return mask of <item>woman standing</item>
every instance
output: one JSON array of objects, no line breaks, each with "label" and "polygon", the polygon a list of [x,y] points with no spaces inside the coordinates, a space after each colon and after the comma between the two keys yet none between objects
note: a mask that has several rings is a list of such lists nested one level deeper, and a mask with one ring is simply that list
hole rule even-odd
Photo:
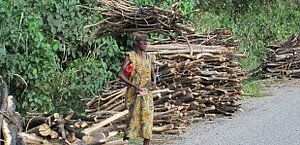
[{"label": "woman standing", "polygon": [[[125,100],[126,106],[129,111],[127,118],[127,126],[125,132],[124,139],[127,140],[131,137],[140,137],[144,139],[144,145],[149,145],[150,141],[152,137],[153,119],[153,113],[154,107],[152,95],[148,89],[152,86],[156,84],[156,81],[154,71],[152,65],[154,58],[147,55],[145,51],[147,44],[147,40],[148,38],[146,34],[135,34],[135,38],[133,44],[134,50],[126,53],[122,68],[118,75],[125,83],[129,86],[127,91]],[[131,73],[130,70],[130,66],[133,67]],[[127,76],[128,72],[131,75]]]}]

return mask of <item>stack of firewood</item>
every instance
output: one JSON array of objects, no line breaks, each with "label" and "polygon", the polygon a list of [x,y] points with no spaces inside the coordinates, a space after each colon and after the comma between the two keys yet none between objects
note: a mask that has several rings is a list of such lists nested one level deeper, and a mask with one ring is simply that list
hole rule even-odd
[{"label": "stack of firewood", "polygon": [[[156,55],[157,60],[155,62],[158,79],[158,89],[152,91],[155,106],[154,121],[154,126],[153,131],[157,133],[162,132],[172,134],[177,134],[183,132],[186,126],[194,120],[198,120],[204,117],[210,117],[219,114],[230,116],[239,108],[239,104],[236,104],[237,98],[242,92],[241,80],[243,79],[244,75],[243,71],[239,68],[235,59],[243,55],[234,54],[234,50],[237,44],[237,41],[232,40],[228,30],[221,29],[214,32],[203,35],[198,35],[194,34],[194,38],[184,42],[179,39],[173,41],[169,40],[165,41],[158,41],[153,44],[147,46],[147,54]],[[99,119],[105,120],[117,113],[125,110],[124,101],[124,97],[127,88],[125,84],[119,80],[115,80],[110,83],[111,88],[108,89],[101,94],[95,97],[86,103],[87,107],[86,111],[89,117],[95,117]],[[122,126],[125,122],[125,116],[110,123]]]},{"label": "stack of firewood", "polygon": [[88,25],[84,27],[86,28],[94,26],[99,26],[99,28],[94,31],[94,36],[98,36],[118,34],[126,32],[135,32],[137,31],[146,33],[155,32],[159,33],[163,33],[169,36],[173,36],[172,32],[173,33],[181,34],[193,31],[191,24],[180,17],[180,12],[176,11],[177,3],[168,7],[164,9],[154,6],[138,6],[127,1],[121,0],[98,0],[101,6],[102,7],[88,8],[95,10],[100,13],[103,18],[98,22],[94,24]]},{"label": "stack of firewood", "polygon": [[270,50],[268,57],[264,62],[261,68],[263,76],[266,77],[274,76],[281,77],[295,77],[299,78],[300,76],[300,34],[294,34],[294,35],[290,37],[287,41],[282,44],[276,45],[271,45],[269,46]]}]

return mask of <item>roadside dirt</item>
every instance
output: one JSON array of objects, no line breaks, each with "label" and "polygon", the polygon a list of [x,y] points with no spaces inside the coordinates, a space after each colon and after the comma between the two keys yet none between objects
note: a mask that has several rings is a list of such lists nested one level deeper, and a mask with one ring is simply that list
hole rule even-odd
[{"label": "roadside dirt", "polygon": [[[266,108],[262,109],[263,106],[268,106],[265,104],[272,104],[277,103],[278,100],[273,100],[272,98],[268,98],[268,97],[273,96],[283,96],[283,95],[292,91],[298,88],[297,86],[300,86],[300,79],[282,79],[271,85],[264,90],[267,96],[258,98],[253,98],[246,100],[240,101],[240,103],[242,103],[244,107],[242,108],[243,112],[237,112],[234,116],[230,117],[219,116],[215,119],[211,120],[210,119],[206,119],[205,121],[193,124],[194,125],[189,126],[184,134],[176,135],[155,135],[153,140],[152,143],[154,145],[171,145],[191,144],[191,145],[195,144],[197,140],[201,139],[202,138],[198,135],[202,135],[211,131],[219,127],[220,126],[222,126],[228,122],[233,121],[237,118],[241,118],[246,115],[250,115],[256,111],[260,109],[263,111],[267,110]],[[139,143],[139,141],[134,143],[135,144],[141,144],[141,139]],[[296,96],[300,94],[294,94]]]},{"label": "roadside dirt", "polygon": [[240,101],[243,105],[241,112],[237,112],[233,117],[220,117],[210,122],[204,122],[191,125],[188,129],[186,133],[180,135],[173,139],[169,140],[165,145],[171,144],[174,145],[222,145],[226,144],[235,145],[264,145],[268,144],[277,145],[284,145],[288,144],[293,145],[300,145],[300,128],[299,124],[300,116],[300,111],[298,108],[300,101],[300,79],[286,79],[278,81],[265,89],[267,96],[249,99]]}]

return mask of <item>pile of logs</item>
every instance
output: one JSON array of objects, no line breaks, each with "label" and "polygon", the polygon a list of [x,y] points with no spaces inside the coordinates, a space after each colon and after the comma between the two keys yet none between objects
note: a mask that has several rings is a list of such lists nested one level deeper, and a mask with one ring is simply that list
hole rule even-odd
[{"label": "pile of logs", "polygon": [[[168,7],[164,9],[154,6],[138,6],[127,1],[121,0],[98,0],[101,6],[102,7],[91,8],[87,8],[90,9],[95,10],[101,14],[102,18],[99,22],[85,26],[85,28],[96,26],[100,26],[94,31],[93,35],[96,36],[111,35],[118,34],[126,32],[135,32],[137,31],[146,33],[150,33],[154,32],[163,33],[169,36],[173,36],[172,32],[173,33],[189,33],[193,31],[192,26],[188,22],[181,18],[178,11],[176,11],[177,3]],[[103,8],[103,5],[107,7]]]},{"label": "pile of logs", "polygon": [[[154,125],[153,132],[157,133],[176,134],[183,132],[186,127],[194,121],[201,120],[205,117],[213,117],[217,114],[222,114],[230,117],[240,106],[240,104],[236,104],[237,96],[242,94],[242,88],[241,81],[244,77],[244,73],[238,66],[236,59],[243,55],[233,54],[238,42],[232,39],[228,30],[221,29],[214,32],[208,33],[204,35],[198,35],[194,34],[187,42],[181,41],[181,36],[177,39],[173,41],[158,41],[153,44],[147,46],[147,54],[156,55],[157,60],[155,62],[158,81],[158,89],[152,91],[155,106],[154,119]],[[124,96],[126,92],[126,85],[119,80],[115,80],[110,83],[111,87],[99,95],[90,100],[86,103],[87,107],[86,111],[89,117],[94,117],[103,121],[125,110],[124,101]],[[116,120],[110,120],[111,124],[125,127],[125,113]]]},{"label": "pile of logs", "polygon": [[294,34],[294,35],[290,37],[287,41],[282,44],[268,46],[269,49],[270,47],[270,52],[267,59],[266,59],[261,67],[262,73],[264,77],[269,77],[273,76],[282,77],[294,77],[299,78],[300,76],[300,34]]},{"label": "pile of logs", "polygon": [[[120,129],[124,128],[124,126],[113,126],[102,128],[104,126],[108,125],[110,122],[115,120],[127,113],[127,110],[119,113],[117,113],[113,116],[103,121],[95,117],[91,117],[81,116],[76,113],[72,111],[65,113],[52,113],[54,114],[46,113],[29,113],[28,111],[26,115],[23,119],[20,114],[15,111],[16,107],[13,98],[8,92],[8,88],[5,82],[0,82],[1,103],[0,124],[0,145],[3,143],[5,145],[42,145],[40,144],[49,145],[94,145],[105,144],[109,145],[118,144],[124,144],[127,142],[122,140],[117,140],[109,142],[107,140],[117,134]],[[96,127],[91,125],[95,123]]]},{"label": "pile of logs", "polygon": [[[120,113],[104,121],[99,121],[100,119],[78,115],[78,114],[71,111],[68,112],[59,114],[59,113],[48,114],[50,113],[27,113],[25,118],[27,123],[26,124],[23,131],[18,134],[24,143],[28,144],[37,145],[43,144],[50,145],[87,145],[110,144],[123,144],[127,142],[120,140],[109,142],[108,141],[109,138],[117,134],[119,129],[114,126],[103,128],[102,127],[109,124],[109,122],[114,120],[114,118],[120,118],[117,116],[122,116],[126,111]],[[93,123],[96,127],[92,126]]]}]

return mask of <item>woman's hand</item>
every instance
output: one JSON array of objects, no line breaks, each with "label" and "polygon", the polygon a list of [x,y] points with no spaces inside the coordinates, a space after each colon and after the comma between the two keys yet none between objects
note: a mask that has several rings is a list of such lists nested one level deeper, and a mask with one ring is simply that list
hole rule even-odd
[{"label": "woman's hand", "polygon": [[143,96],[147,94],[148,93],[148,89],[146,88],[138,88],[137,90],[138,96]]}]

